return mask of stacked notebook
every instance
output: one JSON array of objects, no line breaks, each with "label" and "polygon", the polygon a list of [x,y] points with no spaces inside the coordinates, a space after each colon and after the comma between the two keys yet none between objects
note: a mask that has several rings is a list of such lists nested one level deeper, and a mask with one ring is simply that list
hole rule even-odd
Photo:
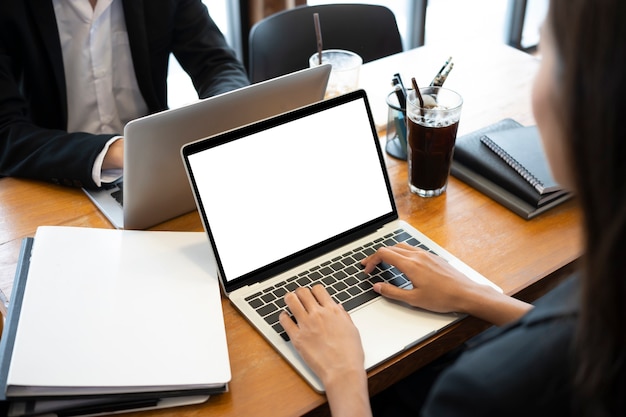
[{"label": "stacked notebook", "polygon": [[452,175],[467,183],[524,218],[528,220],[569,199],[572,195],[555,181],[551,174],[536,126],[525,127],[511,119],[505,119],[499,122],[461,137],[457,138],[451,171]]},{"label": "stacked notebook", "polygon": [[65,227],[40,227],[34,238],[25,239],[16,275],[9,313],[0,345],[0,396],[8,416],[65,415],[86,415],[175,406],[206,401],[210,395],[225,392],[231,377],[219,286],[205,233],[129,231]]}]

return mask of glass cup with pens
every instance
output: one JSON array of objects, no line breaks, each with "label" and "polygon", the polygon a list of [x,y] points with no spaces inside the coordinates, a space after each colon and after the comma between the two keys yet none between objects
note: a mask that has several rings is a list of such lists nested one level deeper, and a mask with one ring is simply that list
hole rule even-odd
[{"label": "glass cup with pens", "polygon": [[[393,89],[387,96],[386,100],[388,108],[388,115],[386,133],[386,142],[385,149],[388,154],[398,159],[407,160],[407,131],[406,108],[407,96],[411,89],[406,89],[400,74],[396,72],[392,79],[392,85]],[[435,76],[429,86],[442,86],[453,67],[452,57],[449,57]]]},{"label": "glass cup with pens", "polygon": [[[459,94],[442,86],[453,66],[451,57],[444,64],[429,86],[424,88],[419,88],[414,77],[412,81],[413,90],[406,90],[398,74],[394,76],[394,92],[399,104],[405,103],[405,113],[400,113],[406,120],[406,144],[409,174],[410,191],[424,197],[431,197],[441,195],[446,189],[463,101]],[[397,140],[401,140],[401,136],[397,134],[400,129],[396,126]],[[389,153],[389,144],[387,148]]]},{"label": "glass cup with pens", "polygon": [[405,91],[400,92],[401,88],[398,84],[395,84],[394,91],[388,94],[386,101],[388,108],[388,115],[386,133],[386,142],[385,149],[388,154],[396,158],[404,160],[407,159],[406,102]]}]

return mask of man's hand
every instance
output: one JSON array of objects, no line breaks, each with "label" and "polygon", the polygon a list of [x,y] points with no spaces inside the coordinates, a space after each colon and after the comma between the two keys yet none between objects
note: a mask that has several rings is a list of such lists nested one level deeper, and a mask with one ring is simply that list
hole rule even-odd
[{"label": "man's hand", "polygon": [[109,148],[104,158],[102,166],[102,170],[115,169],[123,169],[124,153],[123,138],[117,140],[109,146]]}]

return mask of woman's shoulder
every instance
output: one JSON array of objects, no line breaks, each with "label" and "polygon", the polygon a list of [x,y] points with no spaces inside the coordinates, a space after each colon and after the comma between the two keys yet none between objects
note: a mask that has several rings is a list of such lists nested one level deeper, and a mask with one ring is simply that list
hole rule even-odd
[{"label": "woman's shoulder", "polygon": [[424,410],[424,415],[461,415],[471,409],[473,415],[556,415],[568,411],[571,373],[572,345],[578,310],[578,278],[574,276],[540,299],[533,310],[517,322],[503,328],[495,328],[469,342],[467,350],[447,369],[442,373],[433,387]]}]

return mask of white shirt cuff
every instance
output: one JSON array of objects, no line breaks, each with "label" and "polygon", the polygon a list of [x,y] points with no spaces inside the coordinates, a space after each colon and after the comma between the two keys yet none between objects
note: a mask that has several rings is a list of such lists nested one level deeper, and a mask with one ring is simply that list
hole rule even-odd
[{"label": "white shirt cuff", "polygon": [[115,136],[108,141],[105,145],[103,149],[97,157],[94,163],[92,171],[92,177],[96,185],[99,187],[104,183],[108,183],[113,182],[120,178],[123,173],[123,169],[114,169],[102,170],[102,165],[106,154],[111,144],[118,140],[122,138],[122,136]]}]

